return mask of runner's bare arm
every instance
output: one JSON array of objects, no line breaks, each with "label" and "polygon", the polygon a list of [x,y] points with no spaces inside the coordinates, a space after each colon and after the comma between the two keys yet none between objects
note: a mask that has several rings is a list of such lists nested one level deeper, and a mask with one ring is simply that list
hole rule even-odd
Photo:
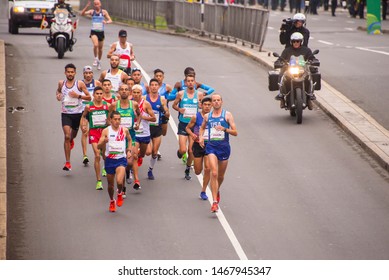
[{"label": "runner's bare arm", "polygon": [[91,1],[88,1],[86,5],[82,11],[81,12],[82,17],[84,15],[90,15],[90,12],[94,10],[88,10],[87,12],[87,8],[91,5]]},{"label": "runner's bare arm", "polygon": [[155,122],[156,120],[156,118],[151,106],[151,105],[148,101],[144,101],[144,105],[143,105],[145,109],[146,113],[150,116],[145,116],[141,115],[142,118],[146,120],[151,122]]},{"label": "runner's bare arm", "polygon": [[102,132],[102,134],[97,146],[100,150],[103,150],[104,149],[106,144],[108,141],[108,128],[105,128]]},{"label": "runner's bare arm", "polygon": [[178,104],[179,104],[181,100],[183,95],[183,91],[179,91],[175,99],[172,108],[173,106],[173,109],[181,113],[181,114],[185,113],[185,109],[183,108],[179,108]]},{"label": "runner's bare arm", "polygon": [[62,99],[62,94],[61,89],[64,82],[65,81],[61,80],[58,82],[58,86],[56,92],[56,99],[59,101],[63,100]]},{"label": "runner's bare arm", "polygon": [[112,20],[108,12],[107,11],[103,9],[103,14],[106,20],[105,21],[106,24],[112,23]]},{"label": "runner's bare arm", "polygon": [[188,134],[193,140],[196,140],[198,136],[194,133],[193,133],[192,129],[194,126],[196,122],[196,116],[192,116],[190,121],[186,127],[185,129]]},{"label": "runner's bare arm", "polygon": [[229,123],[230,127],[231,128],[226,128],[224,131],[229,134],[233,136],[237,136],[238,134],[235,123],[234,119],[231,113],[227,111],[226,114],[226,121]]},{"label": "runner's bare arm", "polygon": [[80,95],[80,97],[79,98],[83,100],[90,101],[91,99],[90,93],[89,92],[86,87],[85,83],[82,81],[77,81],[79,82],[78,84],[79,88],[84,94],[85,95]]},{"label": "runner's bare arm", "polygon": [[210,114],[206,114],[203,119],[203,122],[201,126],[200,125],[199,136],[199,143],[201,147],[204,147],[204,137],[203,137],[205,129],[206,129],[206,125],[208,121],[208,115]]},{"label": "runner's bare arm", "polygon": [[107,58],[109,58],[113,55],[116,50],[116,43],[113,43],[110,48],[109,52],[107,54]]}]

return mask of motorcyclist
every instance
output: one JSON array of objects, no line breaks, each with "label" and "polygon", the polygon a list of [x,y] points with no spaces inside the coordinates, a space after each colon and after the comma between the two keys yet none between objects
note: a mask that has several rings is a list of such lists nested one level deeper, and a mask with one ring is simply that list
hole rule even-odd
[{"label": "motorcyclist", "polygon": [[66,3],[65,4],[65,0],[58,0],[58,3],[55,3],[52,9],[52,13],[54,13],[54,12],[57,8],[60,9],[66,9],[69,13],[70,16],[75,17],[75,15],[72,8],[70,4]]},{"label": "motorcyclist", "polygon": [[[68,11],[69,15],[69,17],[74,17],[76,16],[70,4],[66,3],[65,4],[65,0],[58,0],[58,3],[55,3],[52,9],[51,10],[51,14],[49,17],[49,18],[53,18],[54,17],[54,13],[56,9],[65,9]],[[50,28],[49,39],[47,40],[48,42],[50,47],[53,47],[54,42],[52,34]],[[70,46],[70,51],[72,51],[72,47],[74,43],[72,40]]]},{"label": "motorcyclist", "polygon": [[286,48],[291,46],[290,42],[290,38],[293,33],[298,32],[302,34],[304,39],[303,41],[303,45],[307,47],[310,35],[309,31],[304,25],[306,21],[306,19],[305,15],[301,13],[298,13],[294,15],[292,19],[286,19],[282,25],[280,29],[280,33],[279,38],[281,44],[286,46],[284,47]]},{"label": "motorcyclist", "polygon": [[[304,39],[303,34],[296,32],[291,35],[290,40],[290,47],[284,49],[280,57],[275,61],[274,66],[276,68],[281,68],[280,75],[280,81],[281,85],[279,94],[274,98],[281,101],[280,107],[283,108],[285,107],[285,101],[284,96],[288,91],[287,87],[287,83],[281,83],[283,75],[287,67],[283,61],[289,61],[292,56],[298,57],[298,56],[302,55],[306,61],[309,60],[311,61],[316,59],[311,50],[311,49],[303,45]],[[313,92],[310,96],[310,100],[315,100],[316,98]]]}]

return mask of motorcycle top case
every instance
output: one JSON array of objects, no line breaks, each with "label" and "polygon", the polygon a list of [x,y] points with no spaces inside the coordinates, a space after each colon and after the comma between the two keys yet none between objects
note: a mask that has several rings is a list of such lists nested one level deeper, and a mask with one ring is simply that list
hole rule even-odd
[{"label": "motorcycle top case", "polygon": [[279,83],[278,85],[279,80],[279,76],[280,72],[276,70],[272,70],[268,72],[268,87],[269,91],[275,91],[279,90]]}]

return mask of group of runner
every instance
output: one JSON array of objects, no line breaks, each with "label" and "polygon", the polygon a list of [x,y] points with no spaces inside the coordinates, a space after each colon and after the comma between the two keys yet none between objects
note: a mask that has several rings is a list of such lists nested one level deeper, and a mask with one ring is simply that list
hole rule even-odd
[{"label": "group of runner", "polygon": [[[185,78],[172,87],[164,82],[164,72],[160,69],[154,70],[154,76],[147,85],[142,80],[142,73],[140,69],[130,67],[135,57],[132,45],[127,42],[127,33],[124,29],[119,31],[119,40],[112,44],[108,53],[110,68],[101,72],[98,80],[94,78],[92,65],[83,67],[83,81],[76,80],[76,66],[70,63],[65,66],[65,79],[58,82],[56,97],[62,106],[62,126],[64,134],[65,171],[71,171],[70,155],[80,126],[82,131],[82,139],[83,165],[89,165],[86,139],[88,138],[94,153],[94,166],[96,178],[96,190],[103,190],[102,176],[106,176],[110,200],[109,211],[116,212],[116,206],[121,207],[126,196],[126,184],[132,184],[136,191],[140,190],[139,169],[145,156],[150,156],[147,174],[149,180],[155,180],[153,171],[157,160],[161,157],[159,153],[162,137],[166,135],[170,112],[168,106],[169,101],[173,102],[172,108],[178,112],[178,129],[179,147],[176,155],[186,163],[185,179],[191,180],[190,171],[193,163],[195,174],[204,173],[200,198],[207,201],[206,189],[210,181],[213,203],[210,211],[218,212],[220,197],[219,189],[223,181],[230,154],[229,135],[238,135],[232,113],[222,109],[222,97],[218,94],[213,94],[213,88],[196,81],[194,68],[187,67],[184,72]],[[94,0],[94,9],[86,10],[90,3],[80,13],[92,15],[92,26],[91,37],[94,47],[95,59],[93,65],[99,70],[101,69],[102,43],[94,44],[104,41],[103,25],[111,21],[108,12],[102,9],[99,0]],[[101,167],[101,158],[105,160]],[[115,200],[115,182],[117,193]]]}]

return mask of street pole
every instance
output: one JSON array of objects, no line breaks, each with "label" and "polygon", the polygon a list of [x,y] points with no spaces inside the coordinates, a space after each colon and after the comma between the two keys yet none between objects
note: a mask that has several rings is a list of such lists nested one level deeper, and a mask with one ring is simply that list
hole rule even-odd
[{"label": "street pole", "polygon": [[381,26],[381,1],[366,1],[367,3],[367,16],[366,25],[367,33],[370,34],[380,34],[382,33]]},{"label": "street pole", "polygon": [[201,36],[204,36],[204,7],[205,9],[204,4],[204,0],[201,0]]}]

